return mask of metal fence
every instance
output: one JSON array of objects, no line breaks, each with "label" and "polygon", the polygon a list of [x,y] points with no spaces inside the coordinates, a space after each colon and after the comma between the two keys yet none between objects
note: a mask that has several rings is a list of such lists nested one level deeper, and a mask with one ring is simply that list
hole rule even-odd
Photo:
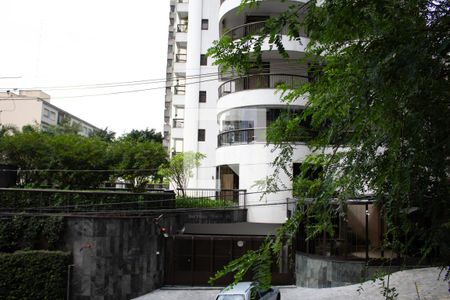
[{"label": "metal fence", "polygon": [[177,208],[181,203],[180,198],[185,200],[184,205],[191,207],[197,206],[200,207],[246,207],[246,201],[247,191],[242,189],[199,189],[191,188],[189,189],[177,189],[177,193],[178,197],[177,202]]}]

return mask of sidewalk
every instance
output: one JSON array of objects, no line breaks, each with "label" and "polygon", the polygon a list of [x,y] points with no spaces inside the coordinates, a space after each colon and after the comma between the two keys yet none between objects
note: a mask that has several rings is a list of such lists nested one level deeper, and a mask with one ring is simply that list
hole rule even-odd
[{"label": "sidewalk", "polygon": [[[426,268],[403,271],[395,273],[390,276],[390,287],[395,289],[398,294],[398,299],[415,299],[426,300],[433,300],[450,299],[450,294],[448,291],[448,283],[442,280],[443,273],[438,280],[440,270],[437,268]],[[368,299],[380,300],[384,299],[380,282],[367,281],[361,285],[353,285],[342,287],[317,289],[296,287],[281,287],[281,299],[286,300],[315,299],[335,300]],[[138,300],[214,300],[219,290],[215,288],[196,288],[185,287],[181,288],[163,288],[135,299]],[[360,288],[360,294],[357,292]]]}]

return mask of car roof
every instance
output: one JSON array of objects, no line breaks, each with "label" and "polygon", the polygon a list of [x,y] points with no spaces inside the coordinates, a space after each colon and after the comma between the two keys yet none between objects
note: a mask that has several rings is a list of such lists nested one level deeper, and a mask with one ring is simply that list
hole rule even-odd
[{"label": "car roof", "polygon": [[247,292],[250,288],[251,286],[251,282],[239,282],[231,288],[229,287],[231,286],[226,287],[225,289],[220,292],[220,294],[243,294]]}]

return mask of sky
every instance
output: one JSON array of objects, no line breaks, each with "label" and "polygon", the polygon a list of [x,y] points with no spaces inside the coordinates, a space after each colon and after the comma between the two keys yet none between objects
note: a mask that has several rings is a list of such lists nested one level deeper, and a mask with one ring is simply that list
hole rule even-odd
[{"label": "sky", "polygon": [[[169,0],[0,0],[0,9],[2,15],[0,23],[0,91],[37,88],[42,90],[51,96],[51,103],[102,129],[106,127],[120,135],[133,129],[154,128],[161,133],[163,126],[163,119],[169,12]],[[118,93],[100,96],[86,96],[106,93]],[[152,89],[139,92],[127,92],[142,89]]]}]

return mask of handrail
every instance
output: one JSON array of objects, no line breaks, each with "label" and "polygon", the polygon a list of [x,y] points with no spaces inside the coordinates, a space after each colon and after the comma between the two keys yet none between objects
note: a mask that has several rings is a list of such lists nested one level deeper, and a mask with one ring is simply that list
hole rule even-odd
[{"label": "handrail", "polygon": [[[239,25],[225,31],[222,35],[223,36],[229,36],[234,40],[239,39],[250,34],[255,35],[264,27],[266,21],[259,21],[255,22],[247,23],[240,25]],[[286,25],[284,26],[281,31],[281,35],[286,35],[288,30]],[[307,36],[304,32],[300,32],[300,36],[304,37],[308,37]]]},{"label": "handrail", "polygon": [[279,73],[263,73],[261,74],[250,74],[245,76],[232,79],[226,81],[220,85],[218,89],[219,97],[220,98],[228,94],[245,90],[260,89],[274,89],[281,84],[285,84],[292,88],[299,86],[304,83],[308,82],[308,76],[304,75],[285,74]]},{"label": "handrail", "polygon": [[[223,132],[218,134],[218,141],[217,139],[218,145],[216,146],[220,147],[228,145],[239,144],[249,144],[255,142],[265,142],[266,140],[265,134],[266,128],[247,128],[243,129],[232,130]],[[258,137],[259,134],[263,134]]]}]

